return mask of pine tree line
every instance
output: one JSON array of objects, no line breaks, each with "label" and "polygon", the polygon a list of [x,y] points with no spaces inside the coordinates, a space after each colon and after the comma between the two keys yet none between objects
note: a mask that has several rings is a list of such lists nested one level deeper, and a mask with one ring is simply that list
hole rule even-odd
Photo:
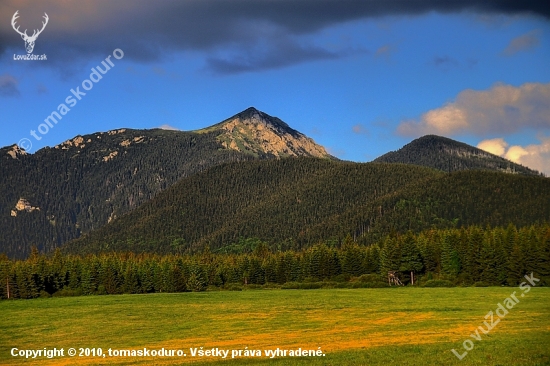
[{"label": "pine tree line", "polygon": [[373,245],[360,246],[349,236],[341,243],[321,243],[303,251],[284,251],[272,252],[266,244],[260,242],[250,253],[232,254],[211,253],[208,249],[196,255],[170,255],[119,253],[83,256],[65,255],[58,250],[52,255],[42,255],[34,248],[28,259],[11,261],[4,255],[0,257],[0,298],[19,298],[25,299],[53,295],[72,295],[204,291],[210,286],[228,288],[232,286],[301,283],[328,281],[342,282],[364,278],[376,287],[383,286],[388,271],[398,271],[404,284],[410,283],[410,271],[421,283],[434,278],[449,280],[456,285],[517,285],[524,275],[532,272],[546,284],[550,283],[550,224],[525,227],[518,229],[514,226],[490,228],[472,227],[458,229],[430,230],[416,234],[392,235]]}]

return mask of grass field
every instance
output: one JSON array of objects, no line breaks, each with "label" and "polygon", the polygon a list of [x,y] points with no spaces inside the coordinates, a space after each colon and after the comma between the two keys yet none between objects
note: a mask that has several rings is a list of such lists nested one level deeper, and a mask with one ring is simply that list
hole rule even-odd
[{"label": "grass field", "polygon": [[[103,296],[7,301],[0,302],[0,365],[33,364],[45,365],[100,364],[228,364],[291,365],[295,364],[338,365],[550,365],[550,288],[532,288],[487,335],[480,332],[481,340],[475,340],[469,336],[483,323],[485,315],[511,294],[516,288],[393,288],[389,289],[295,290],[259,290],[255,291]],[[183,350],[187,357],[70,357],[66,354],[69,348],[102,348],[104,354],[109,349],[166,349]],[[262,357],[247,357],[231,360],[231,350],[226,361],[216,357],[191,357],[190,348],[201,347],[205,349],[244,350],[261,350]],[[43,357],[34,360],[10,356],[13,347],[20,349],[64,348],[65,357],[49,359]],[[294,350],[299,348],[311,350],[321,349],[326,356],[314,357],[281,357],[270,359],[263,355],[264,350],[286,349]],[[454,347],[460,355],[465,351],[462,344],[469,338],[474,347],[461,361],[451,351]]]}]

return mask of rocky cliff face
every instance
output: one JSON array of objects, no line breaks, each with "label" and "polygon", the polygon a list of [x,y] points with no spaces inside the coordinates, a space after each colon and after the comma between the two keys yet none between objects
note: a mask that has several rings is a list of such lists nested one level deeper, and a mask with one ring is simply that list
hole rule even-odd
[{"label": "rocky cliff face", "polygon": [[316,144],[312,139],[293,129],[280,119],[269,115],[251,107],[244,111],[220,123],[196,132],[203,133],[218,130],[223,132],[217,137],[224,147],[233,150],[242,152],[257,156],[261,154],[271,155],[280,158],[292,156],[308,156],[322,158],[332,158],[321,145]]}]

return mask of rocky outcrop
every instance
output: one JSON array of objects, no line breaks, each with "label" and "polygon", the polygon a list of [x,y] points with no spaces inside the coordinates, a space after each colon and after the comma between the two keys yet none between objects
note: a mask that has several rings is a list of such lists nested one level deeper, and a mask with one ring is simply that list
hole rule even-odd
[{"label": "rocky outcrop", "polygon": [[27,153],[24,149],[22,149],[17,145],[13,145],[12,148],[6,153],[9,155],[14,159],[18,159],[19,156],[23,156],[28,154]]},{"label": "rocky outcrop", "polygon": [[312,139],[297,131],[289,127],[286,123],[279,119],[268,115],[254,108],[250,108],[222,122],[207,129],[196,132],[209,132],[215,130],[220,130],[224,132],[217,137],[221,144],[226,148],[255,155],[262,154],[272,155],[280,158],[292,156],[307,156],[323,158],[332,158],[322,146],[315,143]]},{"label": "rocky outcrop", "polygon": [[40,211],[40,207],[33,207],[29,202],[29,201],[24,198],[20,198],[13,209],[11,211],[11,216],[15,218],[18,214],[18,213],[23,211],[26,212]]}]

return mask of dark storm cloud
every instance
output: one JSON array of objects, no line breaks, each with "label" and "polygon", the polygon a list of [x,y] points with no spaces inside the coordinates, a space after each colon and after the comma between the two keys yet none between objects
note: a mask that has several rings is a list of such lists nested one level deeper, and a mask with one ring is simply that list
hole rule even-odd
[{"label": "dark storm cloud", "polygon": [[[95,55],[104,56],[121,47],[125,52],[125,57],[144,62],[155,60],[167,53],[180,50],[206,51],[209,65],[215,72],[236,72],[280,67],[304,61],[339,57],[339,53],[296,42],[279,42],[279,53],[274,48],[258,55],[253,52],[264,39],[270,40],[274,30],[284,33],[287,39],[310,34],[326,27],[357,19],[390,15],[417,15],[432,11],[446,13],[468,11],[484,14],[508,14],[527,13],[550,18],[550,6],[539,0],[516,1],[508,0],[332,0],[215,0],[157,1],[137,0],[130,2],[118,2],[103,0],[83,0],[79,1],[45,0],[31,5],[29,1],[15,0],[5,0],[0,5],[0,54],[5,58],[8,48],[24,53],[23,42],[11,27],[10,20],[15,11],[19,9],[21,29],[39,28],[43,13],[47,11],[51,22],[37,40],[35,53],[48,53],[49,64],[65,65]],[[229,48],[246,51],[232,59],[211,56],[221,48]],[[288,55],[286,60],[276,54],[295,50],[296,55]]]}]

